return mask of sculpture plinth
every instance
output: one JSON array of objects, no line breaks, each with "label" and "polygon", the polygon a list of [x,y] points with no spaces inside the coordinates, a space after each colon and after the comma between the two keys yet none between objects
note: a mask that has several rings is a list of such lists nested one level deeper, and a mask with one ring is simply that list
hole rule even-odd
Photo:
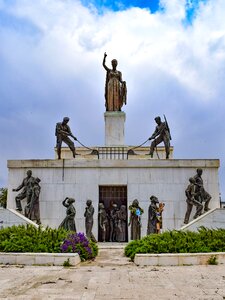
[{"label": "sculpture plinth", "polygon": [[127,115],[123,112],[119,111],[118,112],[114,111],[116,112],[106,112],[104,113],[105,123],[105,146],[123,146],[125,145],[124,132],[124,127],[126,116]]}]

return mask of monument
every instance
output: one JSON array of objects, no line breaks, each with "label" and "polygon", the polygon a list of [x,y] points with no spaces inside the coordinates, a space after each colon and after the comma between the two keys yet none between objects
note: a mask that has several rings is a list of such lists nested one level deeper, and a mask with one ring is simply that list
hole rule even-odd
[{"label": "monument", "polygon": [[105,146],[124,146],[124,133],[125,113],[121,111],[123,104],[126,104],[127,90],[126,86],[126,82],[122,80],[122,73],[116,69],[118,63],[116,59],[113,59],[111,63],[112,65],[112,70],[106,66],[106,59],[107,55],[105,52],[103,60],[103,66],[106,70],[105,93],[105,103],[106,111],[104,115],[105,121]]},{"label": "monument", "polygon": [[[190,206],[197,200],[205,207],[203,217],[220,207],[218,170],[219,164],[219,159],[173,159],[173,148],[170,144],[170,130],[166,119],[162,121],[160,117],[156,117],[156,129],[152,128],[153,135],[139,146],[135,145],[131,146],[126,146],[124,133],[125,113],[121,110],[126,103],[127,91],[126,84],[122,79],[122,74],[117,69],[117,61],[112,59],[112,69],[106,66],[106,53],[103,59],[103,66],[106,71],[105,94],[105,145],[76,147],[76,154],[73,140],[79,142],[68,126],[69,118],[65,116],[62,122],[57,123],[56,128],[57,146],[55,150],[55,159],[23,160],[9,160],[8,195],[7,207],[12,212],[18,209],[20,217],[26,206],[26,200],[32,203],[32,190],[36,189],[34,203],[39,203],[41,220],[42,225],[56,228],[60,226],[78,232],[85,232],[91,238],[105,242],[111,240],[115,242],[126,242],[132,239],[138,239],[148,233],[169,229],[180,229],[183,225],[184,217],[187,207],[185,193],[188,180],[198,170],[194,180],[195,189],[190,188],[187,197],[189,202],[187,222],[192,219]],[[163,214],[163,226],[158,214],[159,204],[154,209],[153,204],[148,215],[149,199],[150,195],[156,195],[165,206]],[[22,191],[16,197],[16,201],[12,190],[14,186],[18,186],[14,191]],[[41,179],[41,184],[35,182],[32,172]],[[152,139],[149,152],[149,145],[143,145]],[[69,147],[62,147],[63,141]],[[151,217],[154,224],[148,224]],[[92,156],[92,152],[99,154]],[[76,210],[74,204],[76,198]],[[210,200],[210,212],[208,205]],[[194,221],[196,223],[201,216]],[[164,145],[159,146],[162,141]]]}]

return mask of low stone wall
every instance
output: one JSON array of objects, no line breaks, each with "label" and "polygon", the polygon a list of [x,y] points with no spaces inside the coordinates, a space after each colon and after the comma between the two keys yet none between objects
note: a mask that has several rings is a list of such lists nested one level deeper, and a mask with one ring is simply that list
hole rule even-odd
[{"label": "low stone wall", "polygon": [[69,263],[73,266],[75,266],[80,263],[80,258],[78,254],[76,253],[23,253],[0,253],[0,264],[25,265],[49,265],[62,266],[64,262],[68,260],[69,258]]},{"label": "low stone wall", "polygon": [[139,266],[169,266],[190,265],[205,265],[209,264],[208,261],[211,258],[215,256],[218,263],[219,264],[225,264],[225,252],[212,252],[208,253],[187,253],[165,254],[136,254],[135,256],[134,263]]}]

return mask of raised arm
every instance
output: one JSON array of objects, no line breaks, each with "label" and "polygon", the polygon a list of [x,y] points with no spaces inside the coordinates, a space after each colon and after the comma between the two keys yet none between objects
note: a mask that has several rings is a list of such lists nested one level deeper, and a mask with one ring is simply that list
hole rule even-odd
[{"label": "raised arm", "polygon": [[63,203],[62,201],[63,206],[68,207],[69,205],[67,202],[67,200],[70,198],[66,197],[63,201]]},{"label": "raised arm", "polygon": [[104,54],[103,63],[102,63],[104,68],[105,68],[106,71],[109,71],[109,69],[106,65],[106,63],[105,65],[107,55],[106,52]]}]

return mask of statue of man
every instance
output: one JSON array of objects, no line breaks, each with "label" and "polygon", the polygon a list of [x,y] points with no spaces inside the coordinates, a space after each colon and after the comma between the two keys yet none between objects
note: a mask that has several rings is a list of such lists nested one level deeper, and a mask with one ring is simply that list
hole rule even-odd
[{"label": "statue of man", "polygon": [[77,139],[72,133],[68,124],[69,120],[71,120],[67,117],[64,117],[62,122],[58,122],[56,125],[55,136],[56,134],[57,139],[57,143],[56,145],[57,149],[58,159],[61,159],[61,150],[62,142],[66,143],[72,152],[73,154],[74,159],[75,157],[75,147],[73,141],[68,137],[72,137],[76,142]]},{"label": "statue of man", "polygon": [[32,186],[35,179],[36,178],[32,177],[32,172],[33,171],[29,170],[27,172],[27,177],[23,179],[22,183],[16,189],[12,189],[13,192],[16,192],[22,189],[22,192],[18,194],[15,198],[16,204],[16,210],[19,210],[17,211],[22,212],[21,200],[25,199],[26,197],[27,201],[27,204],[29,204],[31,200],[32,194]]},{"label": "statue of man", "polygon": [[96,242],[96,240],[92,232],[93,222],[94,208],[91,200],[87,200],[86,203],[85,214],[84,212],[85,222],[86,234],[87,238],[91,239],[94,242]]},{"label": "statue of man", "polygon": [[117,70],[117,65],[118,63],[116,59],[113,59],[111,63],[112,63],[112,69],[108,68],[105,63],[107,55],[108,54],[104,53],[103,63],[103,67],[104,67],[107,73],[106,75],[105,92],[105,101],[106,111],[121,111],[123,104],[126,104],[126,95],[127,93],[126,82],[122,80],[122,74],[121,72]]},{"label": "statue of man", "polygon": [[169,128],[167,122],[162,122],[160,117],[158,115],[155,119],[155,121],[157,125],[153,134],[152,135],[149,139],[150,140],[154,139],[153,140],[150,147],[150,152],[149,154],[152,158],[153,156],[153,155],[155,147],[162,142],[164,142],[166,153],[166,159],[169,159],[170,149],[170,142],[171,138]]},{"label": "statue of man", "polygon": [[156,196],[152,196],[150,197],[151,203],[149,206],[148,213],[148,220],[147,235],[154,233],[157,233],[157,220],[158,222],[157,213],[157,205],[159,202],[157,197]]},{"label": "statue of man", "polygon": [[198,169],[196,170],[197,174],[194,177],[196,188],[196,200],[202,203],[203,202],[205,202],[204,207],[204,212],[206,212],[211,209],[209,209],[209,203],[211,199],[211,195],[207,192],[205,190],[203,184],[203,180],[201,176],[202,176],[203,171],[202,169]]},{"label": "statue of man", "polygon": [[195,179],[191,177],[189,180],[190,183],[185,191],[185,192],[187,199],[186,198],[187,205],[187,209],[184,220],[184,224],[188,224],[190,216],[193,206],[194,204],[196,207],[196,212],[194,216],[194,219],[201,215],[203,206],[200,201],[196,200],[197,190],[198,188],[195,183]]}]

